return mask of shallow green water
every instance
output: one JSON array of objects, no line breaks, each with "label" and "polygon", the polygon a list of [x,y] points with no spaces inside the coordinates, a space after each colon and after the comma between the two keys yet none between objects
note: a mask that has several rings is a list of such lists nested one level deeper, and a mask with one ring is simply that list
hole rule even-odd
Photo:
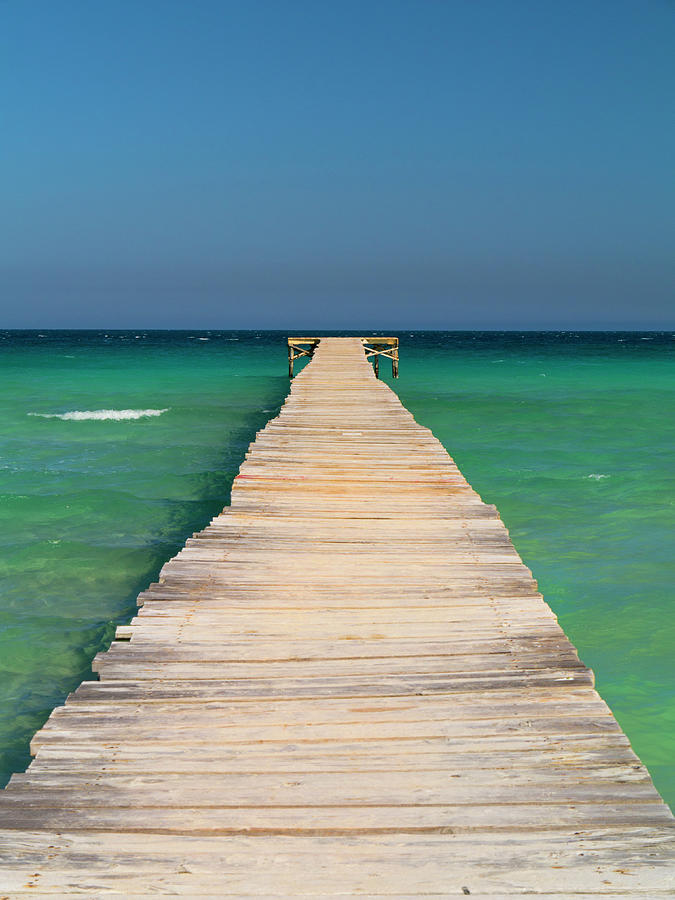
[{"label": "shallow green water", "polygon": [[421,336],[404,347],[402,371],[397,390],[404,404],[438,436],[484,501],[496,504],[517,548],[586,664],[595,670],[597,686],[648,767],[663,796],[675,806],[675,688],[673,614],[673,534],[675,526],[675,360],[673,335],[490,335]]},{"label": "shallow green water", "polygon": [[[228,500],[230,484],[255,433],[279,407],[288,388],[284,347],[254,334],[209,335],[201,332],[177,334],[45,332],[42,339],[36,333],[6,334],[0,345],[2,377],[0,397],[0,778],[28,764],[27,741],[52,710],[83,678],[91,677],[90,660],[135,609],[135,598],[192,531],[201,528]],[[41,416],[78,411],[109,415],[105,410],[166,411],[141,418],[65,420]]]},{"label": "shallow green water", "polygon": [[[231,481],[254,434],[282,403],[287,390],[285,337],[282,333],[196,332],[48,332],[0,333],[0,779],[28,764],[28,740],[52,710],[90,670],[90,659],[110,638],[115,626],[133,613],[135,597],[191,532],[203,526],[227,501]],[[401,333],[401,378],[393,385],[416,418],[433,430],[486,501],[496,503],[517,547],[586,663],[595,669],[598,686],[671,805],[675,803],[675,705],[671,617],[674,409],[674,340],[671,334],[591,334]],[[80,418],[52,417],[77,412]]]}]

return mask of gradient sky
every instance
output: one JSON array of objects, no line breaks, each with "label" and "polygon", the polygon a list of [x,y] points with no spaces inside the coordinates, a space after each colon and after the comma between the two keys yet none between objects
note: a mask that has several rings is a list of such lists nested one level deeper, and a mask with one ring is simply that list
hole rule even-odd
[{"label": "gradient sky", "polygon": [[671,0],[103,0],[0,0],[0,327],[398,328],[673,328],[675,296],[675,5]]}]

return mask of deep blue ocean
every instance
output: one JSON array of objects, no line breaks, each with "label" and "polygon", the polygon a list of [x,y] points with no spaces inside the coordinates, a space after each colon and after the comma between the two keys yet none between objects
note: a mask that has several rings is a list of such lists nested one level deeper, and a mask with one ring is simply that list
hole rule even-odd
[{"label": "deep blue ocean", "polygon": [[[0,784],[29,763],[29,738],[82,679],[91,678],[90,659],[109,642],[116,626],[134,614],[136,596],[183,543],[227,503],[231,482],[255,433],[279,409],[288,390],[286,332],[0,331]],[[421,424],[431,427],[484,500],[496,504],[517,548],[586,664],[596,671],[597,684],[667,801],[675,807],[675,688],[672,611],[675,504],[675,337],[674,333],[398,332],[401,342],[400,379],[393,383],[383,363],[381,373]]]}]

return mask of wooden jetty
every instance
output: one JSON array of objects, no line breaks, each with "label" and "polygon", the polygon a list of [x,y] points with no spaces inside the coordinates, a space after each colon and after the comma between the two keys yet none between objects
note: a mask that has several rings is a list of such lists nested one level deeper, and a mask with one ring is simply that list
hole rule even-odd
[{"label": "wooden jetty", "polygon": [[311,363],[293,380],[286,406],[258,435],[234,483],[231,505],[164,567],[159,582],[140,595],[138,615],[94,664],[101,680],[82,684],[33,739],[34,761],[25,774],[15,775],[0,801],[0,899],[28,896],[345,897],[387,898],[537,895],[551,899],[673,896],[673,818],[649,778],[513,547],[494,507],[484,504],[431,433],[417,424],[392,391],[376,378],[359,339],[324,339],[315,346]]}]

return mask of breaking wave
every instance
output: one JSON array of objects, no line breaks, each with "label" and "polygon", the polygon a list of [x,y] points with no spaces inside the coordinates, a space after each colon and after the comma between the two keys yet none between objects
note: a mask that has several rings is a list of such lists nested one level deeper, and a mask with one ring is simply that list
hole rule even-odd
[{"label": "breaking wave", "polygon": [[131,409],[121,410],[107,409],[88,411],[71,411],[63,413],[28,413],[28,415],[49,418],[57,418],[63,420],[81,421],[88,420],[113,420],[117,421],[142,419],[141,418],[158,416],[168,411],[168,407],[164,409],[145,409],[135,410]]}]

